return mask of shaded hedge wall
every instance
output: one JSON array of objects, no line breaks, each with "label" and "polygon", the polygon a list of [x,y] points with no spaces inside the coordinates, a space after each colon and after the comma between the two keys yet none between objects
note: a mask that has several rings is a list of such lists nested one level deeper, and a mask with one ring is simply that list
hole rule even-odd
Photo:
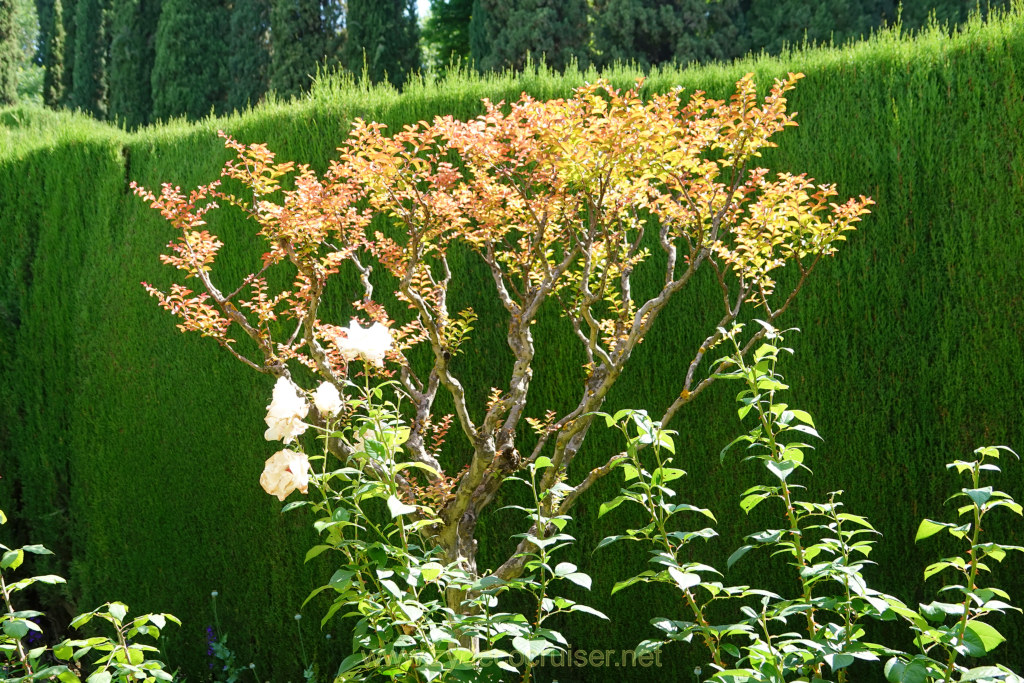
[{"label": "shaded hedge wall", "polygon": [[[273,381],[232,362],[211,342],[181,335],[138,284],[142,279],[165,287],[172,274],[156,258],[172,235],[159,216],[128,192],[130,179],[154,189],[167,180],[186,188],[214,179],[226,157],[217,128],[322,170],[355,115],[395,127],[440,113],[470,116],[480,111],[479,98],[515,99],[523,89],[538,97],[562,96],[594,74],[532,74],[518,78],[455,76],[439,86],[408,86],[404,95],[326,81],[300,103],[274,103],[239,117],[152,128],[130,135],[76,117],[19,109],[0,112],[0,342],[0,494],[19,534],[58,551],[49,568],[72,578],[70,592],[42,595],[52,613],[121,598],[135,610],[173,612],[186,622],[166,641],[167,655],[194,679],[206,677],[204,631],[213,621],[209,593],[217,589],[219,617],[242,661],[255,661],[260,680],[296,680],[301,657],[293,612],[330,569],[300,562],[312,538],[300,514],[288,514],[255,484],[273,445],[262,440],[262,420]],[[740,74],[753,70],[762,85],[790,70],[808,74],[790,100],[801,126],[782,134],[766,163],[838,184],[841,195],[871,194],[878,205],[837,256],[818,271],[785,322],[803,331],[788,338],[798,353],[782,367],[792,386],[788,402],[811,412],[825,441],[812,460],[814,494],[842,488],[850,511],[867,515],[885,535],[872,557],[880,566],[869,573],[878,588],[928,602],[939,584],[918,585],[922,569],[940,553],[937,543],[911,544],[919,518],[950,516],[943,500],[960,486],[942,464],[987,443],[1023,449],[1024,253],[1024,11],[990,23],[971,22],[953,37],[935,28],[913,39],[890,32],[849,48],[811,50],[724,67],[656,72],[644,84],[649,92],[681,84],[725,97]],[[738,493],[761,475],[733,459],[720,466],[717,454],[740,430],[730,385],[716,385],[675,422],[690,501],[714,509],[723,538],[708,544],[706,560],[721,567],[741,536],[768,523],[765,509],[749,520],[737,509]],[[564,626],[574,648],[630,648],[655,632],[645,623],[670,609],[658,593],[609,593],[612,583],[642,570],[645,558],[615,546],[590,554],[599,539],[630,521],[623,508],[597,521],[597,506],[620,485],[610,479],[577,507],[575,561],[596,577],[589,603],[617,618],[616,627],[580,619]],[[674,359],[686,360],[714,322],[706,302],[714,292],[700,283],[678,301],[637,353],[608,407],[664,407],[678,389]],[[472,304],[481,318],[458,373],[482,397],[501,377],[501,313],[475,293],[488,285],[469,259],[453,308]],[[553,309],[537,327],[538,344],[554,344],[538,356],[534,398],[539,410],[568,403],[580,361],[572,347],[555,345],[563,331]],[[227,244],[219,260],[221,272],[241,275],[258,256],[249,227],[228,212],[217,212],[210,223]],[[318,630],[323,604],[313,603],[303,612],[304,646],[325,667],[336,666],[348,642],[341,622]],[[497,513],[481,525],[482,567],[499,562],[515,529],[513,513]],[[751,553],[726,579],[787,586],[780,564]],[[541,669],[561,680],[647,680],[650,669]],[[580,465],[601,461],[618,445],[612,434],[597,432],[578,460]],[[701,655],[677,650],[661,657],[665,668],[684,680]],[[992,520],[993,538],[1022,544],[1022,526]],[[1024,499],[1020,465],[1008,465],[999,485]],[[1012,595],[1024,596],[1024,579],[1008,565],[996,572]],[[1024,669],[1024,653],[1004,646],[1002,662]],[[609,74],[617,85],[629,85],[637,74],[622,69]],[[1024,636],[1019,620],[1003,629],[1012,644]],[[331,308],[343,320],[343,296]]]}]

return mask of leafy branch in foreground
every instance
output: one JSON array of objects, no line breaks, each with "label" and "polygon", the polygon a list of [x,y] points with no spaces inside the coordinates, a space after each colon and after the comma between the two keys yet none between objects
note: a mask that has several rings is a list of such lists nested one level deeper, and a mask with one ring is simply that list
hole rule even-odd
[{"label": "leafy branch in foreground", "polygon": [[[54,575],[33,576],[9,582],[5,574],[18,570],[25,558],[25,553],[44,555],[52,553],[41,545],[29,545],[12,549],[0,543],[0,589],[4,602],[4,613],[0,615],[0,672],[6,682],[59,680],[63,683],[79,683],[82,668],[93,668],[87,679],[88,683],[112,683],[171,681],[173,676],[164,670],[164,663],[148,657],[159,650],[154,646],[135,641],[140,636],[147,636],[156,640],[168,621],[181,623],[171,614],[148,614],[127,620],[128,607],[119,602],[108,603],[90,612],[76,616],[71,622],[72,627],[81,628],[94,619],[110,622],[114,629],[114,638],[102,635],[81,639],[66,639],[51,648],[45,645],[28,648],[23,640],[32,632],[41,634],[41,627],[32,620],[43,615],[40,611],[15,609],[13,599],[16,594],[38,583],[50,585],[64,583],[64,579]],[[0,510],[0,524],[6,523],[6,516]]]},{"label": "leafy branch in foreground", "polygon": [[946,466],[969,478],[968,485],[949,498],[966,502],[957,509],[958,517],[968,519],[955,522],[943,522],[923,519],[914,540],[920,541],[944,531],[968,546],[964,555],[944,558],[928,566],[924,572],[924,580],[943,574],[959,575],[960,583],[948,583],[939,592],[951,594],[950,601],[934,601],[914,611],[907,609],[898,611],[916,633],[915,643],[922,651],[913,657],[901,656],[890,659],[885,668],[886,679],[894,683],[919,683],[925,681],[1021,681],[1020,677],[1002,665],[968,668],[959,662],[963,657],[984,657],[1005,641],[1004,635],[982,618],[993,613],[1022,612],[1020,608],[1009,604],[1010,596],[998,587],[981,587],[981,574],[991,571],[986,559],[1001,562],[1010,552],[1024,552],[1024,546],[982,541],[983,519],[997,508],[1005,508],[1021,517],[1023,508],[1008,494],[988,485],[982,487],[981,474],[1000,472],[996,463],[1002,451],[1018,457],[1010,448],[998,446],[977,448],[972,460],[957,460]]},{"label": "leafy branch in foreground", "polygon": [[[1002,665],[968,668],[957,663],[957,657],[988,655],[1004,638],[980,618],[992,612],[1021,611],[1008,603],[1009,595],[997,588],[980,588],[977,575],[989,569],[984,559],[1000,560],[1023,547],[981,541],[982,518],[998,506],[1020,515],[1023,509],[1006,494],[980,484],[981,471],[999,471],[988,459],[997,459],[1002,447],[979,448],[974,461],[956,461],[948,466],[971,477],[970,485],[952,498],[968,501],[957,512],[973,519],[962,524],[923,520],[917,541],[944,530],[971,545],[965,557],[946,558],[927,567],[924,579],[952,569],[963,575],[964,583],[942,589],[963,595],[959,602],[933,602],[914,611],[897,598],[870,588],[863,573],[878,533],[865,517],[845,512],[836,490],[823,503],[803,499],[804,486],[795,482],[798,471],[811,472],[804,460],[812,448],[805,437],[819,438],[810,415],[776,399],[787,387],[777,369],[781,354],[792,350],[781,346],[782,335],[763,322],[767,341],[746,361],[731,329],[725,336],[733,341],[735,353],[719,362],[719,377],[744,384],[737,397],[740,418],[754,418],[754,427],[721,450],[723,461],[731,447],[745,443],[748,461],[760,462],[771,481],[744,490],[739,505],[747,513],[767,501],[777,501],[784,524],[746,535],[747,543],[733,552],[726,563],[729,569],[749,552],[762,547],[787,558],[797,573],[799,593],[789,598],[756,587],[723,585],[715,568],[683,558],[687,543],[718,536],[712,528],[689,530],[681,522],[679,513],[697,513],[715,521],[711,511],[679,502],[669,482],[682,480],[686,472],[671,465],[676,454],[672,434],[641,411],[624,410],[604,418],[627,436],[627,450],[614,459],[628,486],[600,508],[601,516],[625,503],[638,505],[647,512],[648,525],[605,538],[597,548],[625,540],[652,546],[651,569],[616,584],[612,593],[639,583],[662,582],[678,590],[683,618],[659,617],[651,622],[663,636],[642,642],[636,651],[655,651],[672,642],[701,642],[710,656],[710,680],[731,683],[742,681],[847,681],[854,661],[875,662],[889,656],[883,672],[891,683],[1022,680]],[[909,622],[923,653],[912,656],[866,639],[871,620],[893,620],[901,617]],[[729,603],[740,611],[737,619],[720,625],[711,619],[726,614]]]}]

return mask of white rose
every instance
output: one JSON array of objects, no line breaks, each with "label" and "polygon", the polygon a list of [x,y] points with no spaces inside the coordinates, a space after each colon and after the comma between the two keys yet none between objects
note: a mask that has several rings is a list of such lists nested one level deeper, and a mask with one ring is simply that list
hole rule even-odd
[{"label": "white rose", "polygon": [[313,398],[314,404],[319,412],[324,415],[336,415],[342,406],[341,397],[337,388],[333,384],[326,382],[322,382],[313,394]]},{"label": "white rose", "polygon": [[335,338],[335,343],[340,353],[347,362],[359,358],[378,367],[383,367],[385,354],[392,348],[394,341],[389,328],[380,323],[375,323],[369,328],[363,328],[356,320],[352,320],[349,328],[342,328],[346,334],[345,338],[340,336]]},{"label": "white rose", "polygon": [[298,387],[285,377],[280,377],[275,384],[272,401],[268,408],[268,413],[265,419],[268,428],[265,433],[265,440],[282,440],[285,444],[289,443],[297,436],[302,434],[309,426],[303,421],[308,412],[308,405],[299,393]]},{"label": "white rose", "polygon": [[259,481],[263,489],[269,494],[277,496],[280,501],[284,501],[289,494],[296,489],[305,494],[308,489],[310,465],[306,455],[286,449],[277,452],[267,460]]}]

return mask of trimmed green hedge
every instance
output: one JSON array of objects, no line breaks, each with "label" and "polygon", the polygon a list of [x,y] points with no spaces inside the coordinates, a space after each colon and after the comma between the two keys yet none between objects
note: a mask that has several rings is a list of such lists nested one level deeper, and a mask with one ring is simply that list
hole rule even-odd
[{"label": "trimmed green hedge", "polygon": [[[560,76],[534,72],[517,78],[456,75],[440,85],[408,85],[404,94],[324,81],[307,100],[267,105],[245,115],[188,125],[178,122],[129,134],[75,116],[28,109],[0,111],[0,475],[0,495],[20,534],[57,550],[53,568],[72,577],[69,595],[43,595],[54,614],[65,601],[84,610],[117,597],[137,611],[170,611],[185,622],[167,641],[168,656],[194,679],[206,677],[205,628],[212,623],[209,593],[217,589],[219,616],[242,660],[256,662],[260,680],[297,680],[301,658],[293,615],[308,592],[329,574],[326,565],[301,563],[312,536],[300,514],[287,514],[255,484],[273,445],[262,440],[262,419],[273,382],[233,362],[212,343],[181,334],[138,284],[142,279],[164,287],[172,275],[156,258],[172,234],[156,213],[128,192],[130,179],[154,189],[167,180],[186,188],[214,180],[226,155],[216,129],[323,169],[356,115],[394,127],[444,112],[464,117],[480,112],[479,98],[515,100],[523,89],[538,97],[563,96],[594,73]],[[943,500],[960,485],[942,464],[981,445],[1004,444],[1023,451],[1024,299],[1024,7],[987,25],[975,20],[951,37],[934,28],[913,39],[890,31],[852,47],[811,50],[727,66],[652,73],[643,87],[659,91],[678,84],[724,97],[741,74],[753,70],[762,85],[790,70],[808,74],[790,100],[802,125],[781,135],[765,163],[837,183],[842,196],[869,194],[878,204],[837,256],[818,271],[785,322],[802,330],[788,339],[798,352],[783,368],[793,387],[787,402],[811,412],[825,441],[812,462],[814,492],[843,488],[848,509],[868,516],[885,535],[872,557],[880,566],[869,573],[879,588],[929,602],[939,581],[919,593],[921,571],[941,552],[936,543],[911,544],[919,518],[951,515]],[[738,493],[759,475],[734,459],[720,466],[717,452],[743,429],[735,416],[732,385],[717,385],[676,419],[688,500],[714,509],[723,538],[707,545],[707,560],[720,567],[745,532],[760,527],[738,509]],[[646,558],[617,545],[590,555],[598,540],[629,520],[619,511],[597,521],[597,505],[619,487],[610,479],[580,503],[574,525],[576,562],[596,577],[589,603],[614,616],[615,626],[579,619],[564,626],[574,648],[629,649],[653,632],[646,621],[674,609],[649,592],[609,594],[612,583],[641,570]],[[705,303],[714,292],[698,282],[640,348],[608,407],[663,407],[678,389],[671,362],[686,359],[713,321]],[[472,304],[481,318],[458,373],[482,398],[501,375],[501,313],[473,293],[487,282],[468,258],[455,307]],[[568,344],[538,356],[534,399],[539,408],[564,405],[581,361]],[[211,225],[227,244],[219,260],[221,272],[243,274],[257,257],[249,227],[229,212],[216,212]],[[337,664],[348,643],[342,621],[317,628],[324,604],[314,602],[303,611],[304,646],[326,667]],[[508,549],[514,515],[500,512],[481,527],[482,566],[493,565]],[[561,680],[648,680],[652,669],[541,669]],[[733,583],[783,575],[769,558],[750,553],[727,578]],[[698,659],[680,650],[662,655],[663,677],[686,679]],[[579,465],[601,461],[617,444],[612,434],[595,432]],[[564,333],[554,310],[537,326],[539,345]],[[1006,542],[1024,542],[1019,519],[986,530]],[[1015,598],[1024,595],[1024,578],[1005,566],[996,575]],[[1021,466],[1008,464],[1000,485],[1022,499]],[[1001,661],[1024,669],[1024,654],[1004,646]],[[616,85],[629,85],[638,74],[622,69],[609,74]],[[1003,629],[1011,644],[1024,637],[1019,619]],[[343,318],[344,296],[330,308]]]}]

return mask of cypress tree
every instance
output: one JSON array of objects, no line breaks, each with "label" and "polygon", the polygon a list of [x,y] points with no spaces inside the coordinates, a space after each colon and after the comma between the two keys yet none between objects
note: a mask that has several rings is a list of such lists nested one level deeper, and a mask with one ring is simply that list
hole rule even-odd
[{"label": "cypress tree", "polygon": [[76,24],[77,0],[57,0],[61,6],[61,16],[64,33],[63,49],[60,54],[62,63],[59,105],[70,106],[72,99],[74,63],[75,56]]},{"label": "cypress tree", "polygon": [[774,0],[770,2],[754,0],[746,17],[749,30],[750,47],[755,51],[763,49],[772,54],[780,52],[784,44],[798,45],[806,41],[819,44],[831,41],[840,44],[868,33],[874,22],[868,8],[862,0],[830,0],[826,3],[819,0]]},{"label": "cypress tree", "polygon": [[474,13],[471,29],[471,41],[474,48],[482,47],[482,41],[490,41],[490,47],[472,54],[480,69],[489,70],[511,67],[518,70],[524,66],[528,52],[538,62],[543,56],[548,66],[561,71],[574,59],[584,69],[589,63],[588,0],[478,0],[477,4],[483,11],[479,17]]},{"label": "cypress tree", "polygon": [[154,64],[151,75],[154,119],[166,119],[177,116],[196,118],[224,110],[226,100],[227,50],[223,35],[229,20],[227,7],[222,0],[164,0],[156,31]]},{"label": "cypress tree", "polygon": [[43,100],[46,105],[52,107],[58,106],[64,98],[64,77],[65,35],[62,0],[52,0],[48,9],[46,25],[43,25],[43,16],[40,14],[40,24],[41,44],[45,45],[43,56],[44,77],[43,84]]},{"label": "cypress tree", "polygon": [[426,22],[422,35],[423,43],[430,48],[435,68],[442,69],[455,60],[469,61],[470,57],[470,35],[469,30],[473,7],[473,0],[433,0],[429,17]]},{"label": "cypress tree", "polygon": [[35,63],[41,66],[46,65],[49,48],[49,44],[54,33],[54,22],[55,0],[35,0],[35,5],[38,33],[36,44],[36,50]]},{"label": "cypress tree", "polygon": [[369,79],[375,83],[387,80],[400,87],[411,73],[419,69],[419,34],[414,0],[347,0],[347,40],[344,53],[345,66],[359,75],[365,66]]},{"label": "cypress tree", "polygon": [[54,0],[35,0],[35,7],[39,33],[36,47],[37,51],[36,56],[36,63],[42,65],[45,61],[49,39],[53,32],[53,24]]},{"label": "cypress tree", "polygon": [[483,70],[481,64],[489,58],[491,51],[491,41],[488,33],[488,29],[492,23],[485,0],[473,0],[470,23],[468,29],[471,59],[478,70]]},{"label": "cypress tree", "polygon": [[155,55],[155,36],[161,8],[161,0],[114,0],[111,24],[111,39],[109,87],[110,91],[110,116],[123,120],[127,126],[134,128],[150,121],[153,109],[151,78]]},{"label": "cypress tree", "polygon": [[20,59],[15,20],[15,8],[13,0],[0,0],[0,106],[14,104],[17,100],[17,72]]},{"label": "cypress tree", "polygon": [[343,14],[339,0],[273,0],[270,15],[272,54],[270,62],[269,88],[279,95],[287,97],[297,95],[308,90],[319,65],[331,66],[335,64],[341,47]]},{"label": "cypress tree", "polygon": [[270,61],[270,0],[236,0],[231,14],[230,53],[228,62],[231,79],[228,94],[228,109],[239,110],[259,102],[266,92],[268,85],[268,69]]},{"label": "cypress tree", "polygon": [[75,64],[72,83],[71,105],[101,119],[106,117],[108,102],[108,82],[107,63],[109,50],[108,9],[108,0],[79,0],[76,9],[76,34],[74,46]]},{"label": "cypress tree", "polygon": [[712,3],[702,0],[596,0],[594,7],[594,61],[603,66],[616,62],[634,62],[642,68],[674,61],[681,64],[732,59],[743,54],[742,12],[738,0],[724,0]]}]

